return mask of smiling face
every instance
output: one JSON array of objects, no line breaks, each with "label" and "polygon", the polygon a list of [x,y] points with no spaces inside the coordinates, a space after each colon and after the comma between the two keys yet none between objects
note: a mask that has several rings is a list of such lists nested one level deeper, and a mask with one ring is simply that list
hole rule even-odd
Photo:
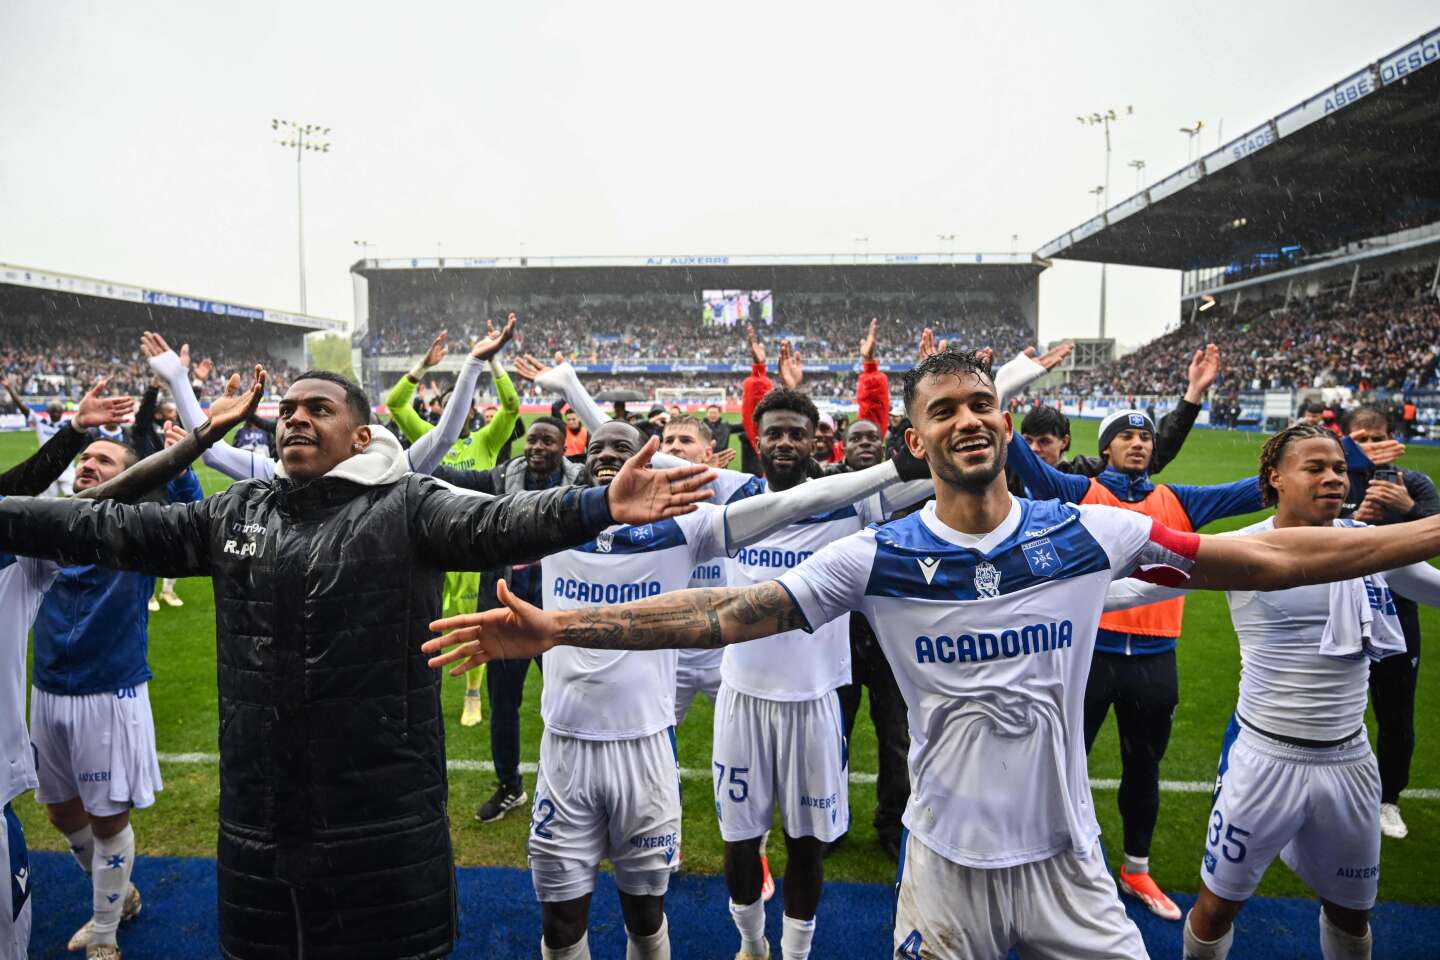
[{"label": "smiling face", "polygon": [[526,436],[526,441],[524,453],[528,469],[537,476],[549,476],[560,468],[564,452],[564,438],[562,432],[550,423],[537,423],[532,425]]},{"label": "smiling face", "polygon": [[1327,525],[1339,516],[1348,490],[1348,475],[1345,455],[1339,443],[1331,438],[1316,437],[1295,440],[1286,445],[1284,452],[1276,467],[1269,471],[1268,481],[1276,493],[1278,509],[1297,522],[1307,525]]},{"label": "smiling face", "polygon": [[814,445],[815,424],[804,414],[792,410],[772,409],[764,412],[758,424],[758,452],[766,479],[771,487],[781,491],[806,480],[806,462],[810,457]]},{"label": "smiling face", "polygon": [[96,486],[117,476],[134,462],[132,451],[124,446],[105,439],[89,444],[77,460],[73,489],[78,492]]},{"label": "smiling face", "polygon": [[910,405],[912,427],[906,432],[906,442],[913,456],[925,459],[939,480],[963,491],[981,492],[1003,475],[1006,458],[1006,447],[1012,435],[1011,417],[1000,408],[993,381],[982,373],[962,371],[922,377],[916,384],[913,401]]},{"label": "smiling face", "polygon": [[814,433],[812,453],[818,458],[828,460],[835,440],[835,429],[833,425],[824,422],[817,424]]},{"label": "smiling face", "polygon": [[292,385],[279,404],[276,439],[280,457],[288,475],[296,481],[323,476],[341,462],[364,450],[370,441],[370,427],[360,421],[348,403],[345,388],[328,380],[302,379]]},{"label": "smiling face", "polygon": [[1109,464],[1119,470],[1132,473],[1139,473],[1148,471],[1153,450],[1153,436],[1148,429],[1124,429],[1114,437],[1104,452],[1105,457]]},{"label": "smiling face", "polygon": [[883,441],[879,428],[871,421],[861,419],[850,426],[846,435],[845,450],[845,461],[852,469],[863,469],[873,466],[881,461],[883,453]]},{"label": "smiling face", "polygon": [[636,454],[643,444],[640,432],[629,424],[614,419],[603,424],[591,434],[586,452],[586,470],[597,485],[608,485],[628,459]]}]

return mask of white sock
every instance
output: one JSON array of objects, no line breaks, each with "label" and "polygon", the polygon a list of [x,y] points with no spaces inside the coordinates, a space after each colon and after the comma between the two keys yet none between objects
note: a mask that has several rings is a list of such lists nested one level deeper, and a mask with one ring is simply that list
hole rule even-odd
[{"label": "white sock", "polygon": [[133,867],[135,847],[133,829],[129,825],[111,838],[95,838],[91,876],[92,881],[94,926],[90,943],[114,944],[117,930]]},{"label": "white sock", "polygon": [[1373,940],[1371,930],[1368,923],[1364,937],[1356,937],[1340,929],[1331,922],[1322,908],[1319,921],[1321,954],[1324,960],[1370,960]]},{"label": "white sock", "polygon": [[1125,852],[1123,857],[1124,871],[1129,874],[1143,874],[1148,873],[1149,857],[1135,857]]},{"label": "white sock", "polygon": [[164,578],[162,581],[162,593],[173,593],[176,582],[176,578]]},{"label": "white sock", "polygon": [[647,936],[638,936],[626,928],[627,938],[626,960],[670,960],[671,955],[668,926],[668,921],[662,914],[662,924],[656,932]]},{"label": "white sock", "polygon": [[815,929],[815,919],[801,920],[790,917],[788,914],[783,916],[781,951],[783,960],[807,960],[810,954],[811,944]]},{"label": "white sock", "polygon": [[1219,938],[1212,941],[1201,940],[1193,932],[1187,914],[1183,927],[1183,960],[1224,960],[1228,956],[1234,933],[1233,926]]},{"label": "white sock", "polygon": [[575,943],[568,947],[557,949],[552,949],[546,945],[542,935],[541,952],[542,960],[590,960],[590,952],[588,946],[588,931]]},{"label": "white sock", "polygon": [[71,853],[79,865],[87,874],[91,873],[94,840],[90,825],[86,825],[81,829],[73,833],[65,834]]},{"label": "white sock", "polygon": [[757,898],[754,903],[747,905],[738,904],[732,900],[729,905],[730,912],[741,937],[742,951],[765,957],[769,954],[769,945],[765,935],[765,905],[763,899]]}]

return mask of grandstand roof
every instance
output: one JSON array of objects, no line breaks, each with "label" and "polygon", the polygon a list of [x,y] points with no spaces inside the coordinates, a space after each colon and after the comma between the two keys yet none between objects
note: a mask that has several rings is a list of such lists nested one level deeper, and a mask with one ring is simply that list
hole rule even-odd
[{"label": "grandstand roof", "polygon": [[95,298],[117,304],[131,304],[196,312],[218,317],[227,317],[300,328],[304,331],[343,331],[346,325],[337,320],[236,304],[52,271],[42,271],[29,267],[0,263],[0,291],[5,291],[13,298],[42,298],[47,295],[62,294]]},{"label": "grandstand roof", "polygon": [[1217,266],[1296,244],[1308,253],[1333,250],[1349,243],[1440,219],[1440,32],[1439,28],[1364,67],[1163,180],[1039,248],[1037,256],[1181,269]]},{"label": "grandstand roof", "polygon": [[481,281],[491,294],[678,294],[710,289],[771,289],[790,292],[926,292],[981,287],[991,289],[1027,285],[1049,265],[1028,253],[949,253],[941,254],[825,254],[782,256],[734,255],[607,257],[528,257],[367,259],[353,265],[350,272],[383,282],[387,275],[423,275],[431,283],[442,273],[454,274],[457,282]]}]

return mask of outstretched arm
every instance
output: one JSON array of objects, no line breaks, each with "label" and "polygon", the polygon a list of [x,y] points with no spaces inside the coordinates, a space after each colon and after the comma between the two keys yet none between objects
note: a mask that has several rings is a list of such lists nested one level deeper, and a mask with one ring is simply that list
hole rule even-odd
[{"label": "outstretched arm", "polygon": [[573,367],[557,353],[555,366],[545,367],[533,356],[525,355],[515,360],[514,366],[518,375],[534,382],[545,390],[560,394],[578,416],[586,430],[593,432],[610,419],[585,389]]},{"label": "outstretched arm", "polygon": [[1192,587],[1216,590],[1273,590],[1350,579],[1415,564],[1440,555],[1440,515],[1412,522],[1376,527],[1293,527],[1244,536],[1198,536],[1198,550],[1188,583]]},{"label": "outstretched arm", "polygon": [[135,402],[131,397],[100,397],[109,379],[102,378],[85,394],[72,418],[60,427],[50,439],[31,457],[0,475],[0,496],[40,495],[62,474],[88,442],[86,431],[91,428],[121,421],[134,410]]},{"label": "outstretched arm", "polygon": [[452,632],[422,644],[422,650],[436,655],[428,662],[435,667],[458,664],[451,672],[457,675],[492,660],[533,657],[557,645],[629,650],[650,650],[672,648],[713,648],[806,627],[806,623],[790,593],[775,580],[744,587],[677,591],[630,604],[564,611],[544,611],[514,596],[502,580],[496,589],[504,608],[432,622],[431,630]]}]

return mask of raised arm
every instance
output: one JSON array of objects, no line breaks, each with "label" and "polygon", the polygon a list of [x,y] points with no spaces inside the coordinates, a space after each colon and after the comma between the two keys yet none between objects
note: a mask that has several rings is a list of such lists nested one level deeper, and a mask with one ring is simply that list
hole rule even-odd
[{"label": "raised arm", "polygon": [[490,367],[500,406],[492,420],[481,428],[475,435],[489,462],[496,460],[501,450],[510,439],[512,430],[518,420],[520,408],[520,398],[510,377],[498,359],[498,353],[511,338],[516,324],[516,314],[510,313],[503,328],[497,331],[487,321],[488,335],[477,340],[470,356],[486,360]]},{"label": "raised arm", "polygon": [[585,428],[592,433],[610,419],[585,389],[573,367],[557,353],[555,366],[545,367],[534,356],[526,355],[515,360],[516,374],[534,382],[545,390],[560,394],[576,414]]},{"label": "raised arm", "polygon": [[135,402],[131,397],[100,397],[108,381],[102,378],[83,397],[73,417],[65,424],[31,457],[0,475],[0,496],[29,496],[41,494],[68,468],[87,443],[86,430],[108,423],[120,422],[134,410]]},{"label": "raised arm", "polygon": [[394,422],[408,440],[413,443],[432,430],[432,425],[423,420],[413,408],[411,402],[416,388],[427,371],[439,363],[444,358],[447,330],[440,330],[425,354],[388,392],[384,401]]},{"label": "raised arm", "polygon": [[496,592],[504,607],[432,623],[431,630],[452,632],[422,644],[422,650],[434,654],[429,665],[437,667],[458,663],[451,672],[458,675],[492,660],[535,657],[558,644],[605,649],[646,650],[674,648],[707,649],[805,628],[806,622],[790,593],[775,580],[744,587],[684,590],[618,606],[546,612],[514,596],[502,580]]},{"label": "raised arm", "polygon": [[[428,429],[412,445],[406,453],[412,471],[421,474],[432,474],[459,437],[470,412],[479,375],[484,366],[483,362],[470,355],[463,363],[449,401],[434,429]],[[407,397],[405,405],[413,413]]]},{"label": "raised arm", "polygon": [[1204,349],[1195,351],[1189,362],[1187,373],[1187,389],[1176,408],[1162,418],[1157,425],[1150,469],[1152,475],[1157,474],[1177,456],[1195,422],[1208,390],[1218,375],[1220,360],[1219,349],[1213,344],[1207,344]]},{"label": "raised arm", "polygon": [[1273,590],[1350,579],[1426,561],[1440,554],[1440,515],[1417,521],[1378,527],[1293,527],[1244,536],[1198,536],[1198,550],[1188,583],[1191,587],[1216,590]]}]

